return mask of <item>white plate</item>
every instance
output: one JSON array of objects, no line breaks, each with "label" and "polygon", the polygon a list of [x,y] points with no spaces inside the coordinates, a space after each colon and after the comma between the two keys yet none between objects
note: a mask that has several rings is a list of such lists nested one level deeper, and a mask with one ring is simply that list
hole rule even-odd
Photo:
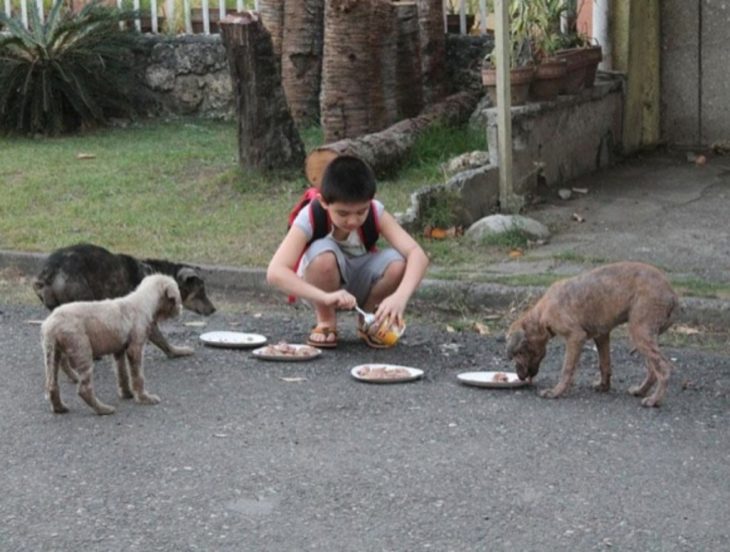
[{"label": "white plate", "polygon": [[[404,382],[411,381],[421,378],[424,373],[421,369],[404,366],[389,364],[383,364],[372,363],[355,366],[351,369],[350,374],[356,379],[363,382],[383,384]],[[383,378],[376,378],[360,375],[359,372],[366,367],[377,369],[391,370],[398,369],[406,370],[408,374],[401,377]]]},{"label": "white plate", "polygon": [[[528,382],[520,380],[515,372],[504,372],[482,371],[480,372],[471,372],[461,373],[457,375],[458,380],[465,384],[474,386],[492,388],[514,388],[521,387],[528,384]],[[504,382],[499,382],[492,380],[497,373],[502,373],[508,377],[510,381]]]},{"label": "white plate", "polygon": [[201,341],[206,345],[214,347],[229,348],[248,348],[260,346],[266,343],[267,339],[264,335],[257,334],[227,331],[212,331],[200,335]]},{"label": "white plate", "polygon": [[320,356],[323,350],[304,344],[286,344],[290,347],[294,347],[297,351],[306,350],[310,350],[312,354],[306,355],[284,354],[272,352],[271,348],[280,345],[278,344],[274,345],[271,345],[253,350],[252,353],[255,357],[264,360],[291,362],[308,361]]}]

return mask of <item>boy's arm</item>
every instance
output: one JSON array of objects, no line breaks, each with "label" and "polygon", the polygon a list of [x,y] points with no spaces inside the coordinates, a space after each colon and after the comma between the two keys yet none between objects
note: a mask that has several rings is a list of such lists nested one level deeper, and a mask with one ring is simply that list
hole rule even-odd
[{"label": "boy's arm", "polygon": [[409,233],[405,231],[390,213],[384,211],[380,218],[380,232],[390,245],[400,253],[406,260],[405,272],[400,284],[393,294],[385,300],[395,301],[394,305],[387,305],[384,300],[376,313],[379,318],[395,315],[401,318],[406,305],[425,275],[429,263],[429,259],[421,247]]},{"label": "boy's arm", "polygon": [[296,264],[307,245],[307,236],[301,228],[293,225],[288,232],[269,263],[266,276],[268,283],[291,295],[314,302],[332,305],[342,308],[352,308],[355,300],[349,294],[340,292],[328,293],[310,284],[296,274],[295,269]]}]

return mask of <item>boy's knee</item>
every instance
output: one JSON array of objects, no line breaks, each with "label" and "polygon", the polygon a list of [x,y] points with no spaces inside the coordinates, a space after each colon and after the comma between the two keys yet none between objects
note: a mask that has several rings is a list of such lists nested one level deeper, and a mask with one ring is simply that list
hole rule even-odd
[{"label": "boy's knee", "polygon": [[392,261],[386,268],[383,274],[383,279],[389,281],[398,283],[402,280],[405,270],[405,266],[406,266],[404,261]]},{"label": "boy's knee", "polygon": [[327,251],[320,254],[310,261],[307,267],[306,272],[309,274],[315,273],[319,276],[333,276],[337,275],[339,278],[339,269],[335,253]]}]

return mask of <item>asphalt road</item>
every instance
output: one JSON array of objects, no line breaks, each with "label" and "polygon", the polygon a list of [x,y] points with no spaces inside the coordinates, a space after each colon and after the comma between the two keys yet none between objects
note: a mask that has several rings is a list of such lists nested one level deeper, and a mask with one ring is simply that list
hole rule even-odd
[{"label": "asphalt road", "polygon": [[[0,305],[0,404],[4,405],[0,425],[0,550],[118,551],[191,550],[285,551],[658,550],[726,550],[730,531],[730,438],[730,358],[693,349],[666,349],[677,365],[664,407],[646,410],[625,390],[644,375],[640,358],[630,356],[627,342],[613,341],[614,389],[606,395],[591,391],[596,353],[586,350],[575,389],[557,402],[539,398],[535,391],[556,382],[563,346],[552,345],[534,387],[515,391],[471,388],[458,384],[456,373],[478,369],[506,369],[499,339],[470,332],[444,333],[444,326],[412,319],[401,344],[391,351],[373,351],[355,339],[354,322],[343,324],[341,347],[307,363],[276,363],[257,360],[247,351],[205,348],[196,339],[203,330],[226,329],[262,332],[272,340],[301,341],[310,322],[297,311],[235,306],[206,320],[189,313],[163,328],[173,342],[195,345],[195,356],[171,361],[151,347],[146,352],[147,386],[163,400],[158,406],[142,406],[116,398],[110,359],[96,363],[96,388],[101,399],[118,407],[117,414],[99,418],[82,402],[69,382],[62,383],[62,395],[71,412],[54,416],[44,398],[39,326],[27,321],[45,317],[40,306]],[[392,385],[362,384],[348,376],[352,365],[373,362],[391,362],[424,368],[427,376],[420,382]],[[185,324],[205,320],[206,328]]]}]

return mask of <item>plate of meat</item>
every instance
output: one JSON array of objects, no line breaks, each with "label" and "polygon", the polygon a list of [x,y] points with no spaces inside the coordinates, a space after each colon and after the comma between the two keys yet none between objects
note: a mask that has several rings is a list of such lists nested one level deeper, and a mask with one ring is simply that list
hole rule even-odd
[{"label": "plate of meat", "polygon": [[388,364],[365,364],[353,367],[350,373],[357,380],[370,383],[398,383],[416,380],[422,377],[424,373],[421,369],[404,366]]},{"label": "plate of meat", "polygon": [[512,388],[521,387],[528,384],[528,382],[520,380],[516,373],[512,372],[504,372],[483,371],[479,372],[471,372],[461,373],[456,376],[461,383],[474,386],[492,388]]},{"label": "plate of meat", "polygon": [[290,344],[284,341],[283,341],[256,349],[251,352],[256,358],[264,360],[293,362],[294,361],[305,361],[313,359],[317,357],[322,353],[321,349],[304,344]]},{"label": "plate of meat", "polygon": [[267,342],[267,338],[265,336],[258,334],[229,331],[211,331],[200,335],[201,340],[206,346],[225,348],[246,348],[259,347]]}]

